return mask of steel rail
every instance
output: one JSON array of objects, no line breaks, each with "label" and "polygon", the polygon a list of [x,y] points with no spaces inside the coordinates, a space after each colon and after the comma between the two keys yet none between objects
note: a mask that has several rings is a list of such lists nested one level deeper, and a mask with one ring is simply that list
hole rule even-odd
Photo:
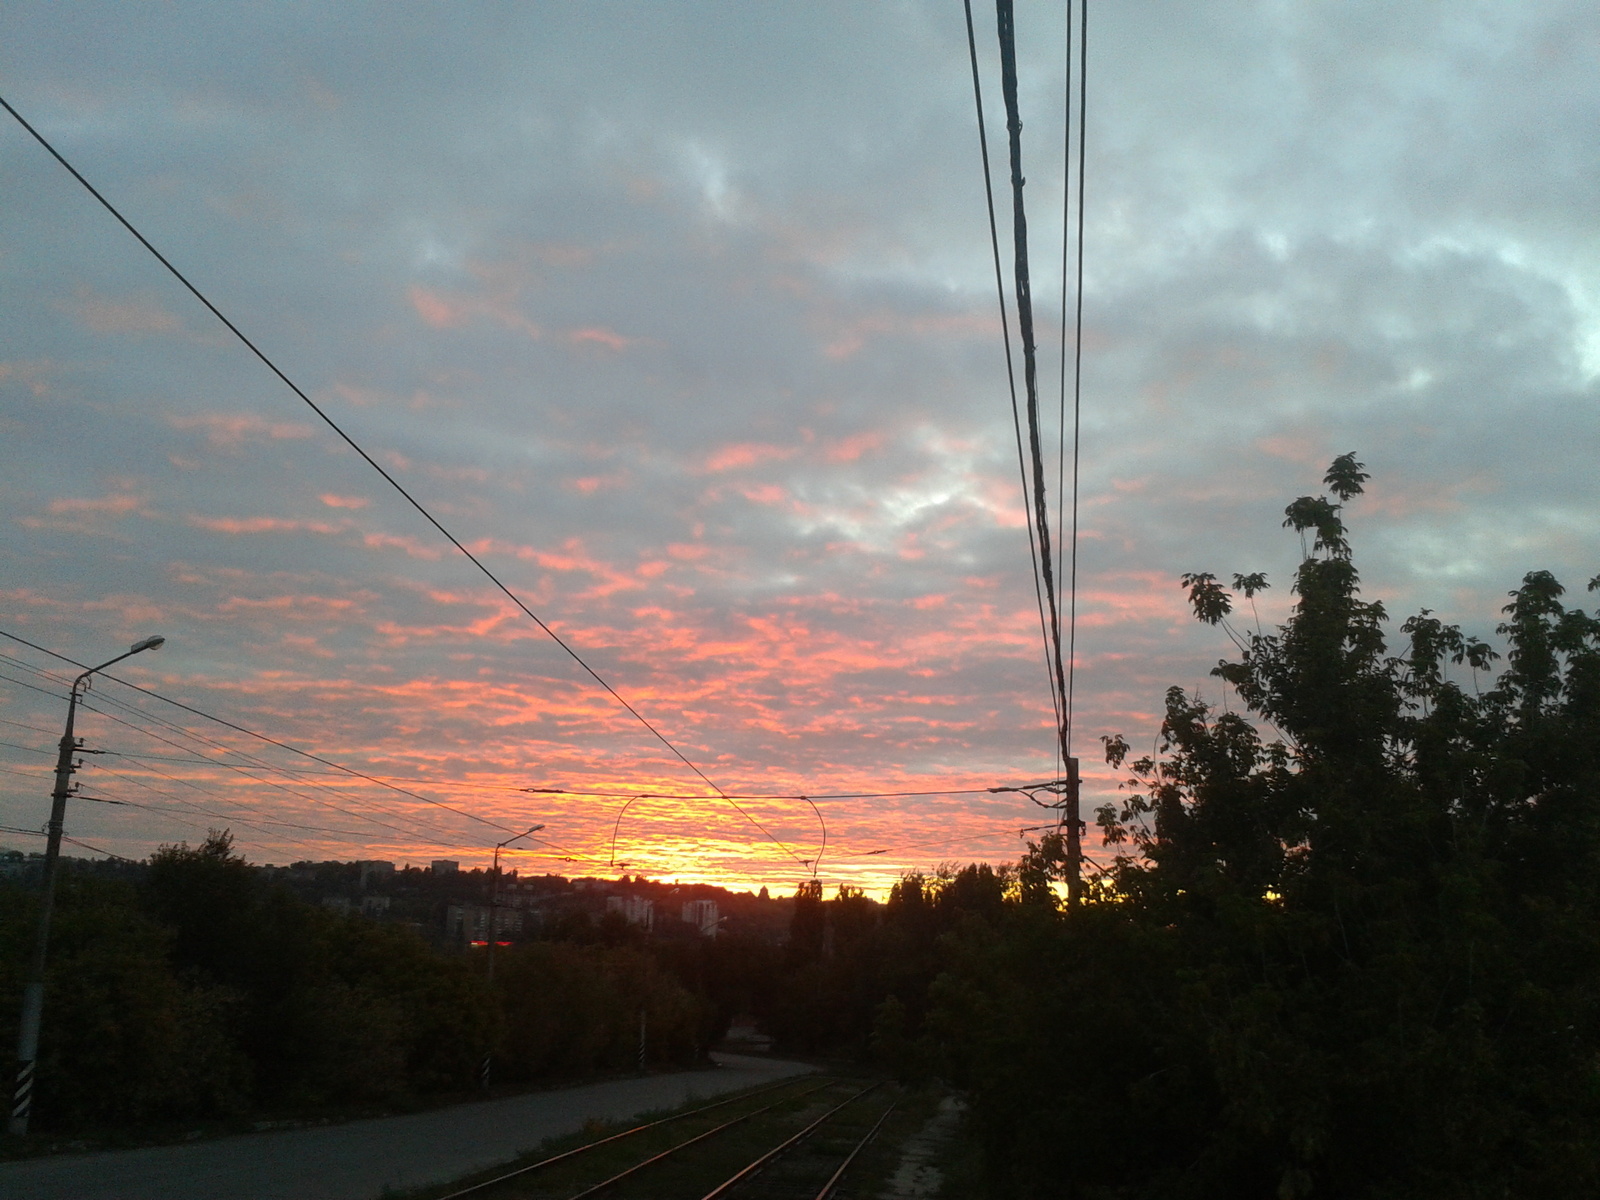
[{"label": "steel rail", "polygon": [[856,1100],[879,1087],[881,1083],[874,1083],[863,1089],[828,1111],[778,1146],[759,1157],[702,1198],[702,1200],[719,1200],[736,1186],[761,1170],[784,1153],[807,1138],[829,1119]]},{"label": "steel rail", "polygon": [[[624,1139],[657,1127],[763,1095],[779,1088],[791,1086],[796,1080],[786,1079],[698,1108],[655,1120],[609,1136],[512,1171],[447,1194],[437,1200],[451,1200],[476,1194],[510,1180],[573,1158],[601,1146]],[[800,1095],[811,1095],[811,1091]]]},{"label": "steel rail", "polygon": [[829,1200],[838,1186],[844,1175],[859,1154],[877,1135],[880,1129],[897,1106],[897,1102],[890,1104],[870,1130],[860,1141],[817,1194],[814,1200]]},{"label": "steel rail", "polygon": [[796,1096],[787,1097],[731,1120],[693,1137],[616,1174],[572,1196],[567,1200],[580,1200],[597,1194],[693,1145],[779,1106],[791,1099],[803,1098],[835,1086],[837,1081],[831,1081]]}]

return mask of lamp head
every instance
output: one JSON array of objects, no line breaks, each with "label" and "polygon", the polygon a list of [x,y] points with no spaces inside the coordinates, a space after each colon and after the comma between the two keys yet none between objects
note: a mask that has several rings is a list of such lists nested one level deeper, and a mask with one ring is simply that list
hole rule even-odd
[{"label": "lamp head", "polygon": [[130,649],[130,654],[156,649],[163,645],[166,639],[158,635],[145,638],[133,645]]}]

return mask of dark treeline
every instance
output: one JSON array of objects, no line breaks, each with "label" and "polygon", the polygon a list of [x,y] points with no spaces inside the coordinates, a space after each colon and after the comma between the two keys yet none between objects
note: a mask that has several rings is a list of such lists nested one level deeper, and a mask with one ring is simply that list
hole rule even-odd
[{"label": "dark treeline", "polygon": [[1105,738],[1107,761],[1130,772],[1122,799],[1097,814],[1116,863],[1092,876],[1088,902],[1065,913],[1048,890],[1063,871],[1060,840],[1048,837],[1010,871],[980,866],[902,881],[878,922],[858,922],[859,901],[803,892],[786,978],[770,1017],[791,1045],[868,1045],[906,1075],[936,1074],[966,1091],[993,1196],[1297,1200],[1304,1197],[1574,1197],[1600,1194],[1600,619],[1563,603],[1563,587],[1546,572],[1529,573],[1503,610],[1498,650],[1423,612],[1402,623],[1392,649],[1383,605],[1362,599],[1341,513],[1367,478],[1352,456],[1340,457],[1324,481],[1332,495],[1295,500],[1285,520],[1304,544],[1289,620],[1269,633],[1232,610],[1268,586],[1262,576],[1236,576],[1231,590],[1204,573],[1184,578],[1197,617],[1228,634],[1238,655],[1218,664],[1225,705],[1171,689],[1156,752],[1135,758],[1121,737]]},{"label": "dark treeline", "polygon": [[[736,941],[653,945],[622,921],[602,921],[572,939],[501,948],[493,985],[486,976],[483,950],[456,953],[430,943],[411,928],[348,916],[307,902],[233,853],[228,835],[216,832],[201,845],[165,847],[125,877],[68,865],[59,886],[35,1106],[42,1132],[99,1131],[166,1121],[292,1115],[352,1105],[391,1105],[472,1091],[487,1053],[498,1084],[576,1077],[636,1067],[641,1013],[649,1068],[700,1062],[746,995],[742,969],[722,965],[745,960]],[[25,962],[33,940],[37,892],[12,882],[0,890],[0,1034],[10,1060]]]},{"label": "dark treeline", "polygon": [[[707,938],[650,936],[618,916],[555,925],[501,956],[492,988],[479,951],[448,954],[400,928],[335,915],[297,899],[233,857],[224,839],[161,851],[138,883],[69,876],[57,925],[38,1106],[53,1127],[466,1092],[486,1051],[506,1083],[630,1067],[644,1009],[652,1066],[696,1061],[739,1013],[754,1013],[781,1051],[867,1058],[911,1080],[940,1080],[965,1092],[990,1196],[1095,1200],[1302,1200],[1306,1197],[1563,1197],[1600,1194],[1600,619],[1568,606],[1554,577],[1535,571],[1511,595],[1493,648],[1424,612],[1401,623],[1392,647],[1383,605],[1363,600],[1341,513],[1367,476],[1345,455],[1324,479],[1332,497],[1301,497],[1286,512],[1304,547],[1287,623],[1268,632],[1232,609],[1268,586],[1262,576],[1184,577],[1197,617],[1229,636],[1237,653],[1217,666],[1224,704],[1171,689],[1157,746],[1137,757],[1119,736],[1104,739],[1107,761],[1128,773],[1121,799],[1097,813],[1113,862],[1091,874],[1085,903],[1064,910],[1062,840],[1047,836],[1015,866],[973,865],[902,877],[885,903],[807,882],[793,899],[786,940],[753,933]],[[19,902],[0,925],[4,997],[14,997],[30,927]]]}]

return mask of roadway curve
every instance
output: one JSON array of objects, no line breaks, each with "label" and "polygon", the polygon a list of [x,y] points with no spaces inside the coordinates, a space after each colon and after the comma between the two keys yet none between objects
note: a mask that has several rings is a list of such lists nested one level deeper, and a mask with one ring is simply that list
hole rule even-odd
[{"label": "roadway curve", "polygon": [[719,1069],[615,1080],[393,1117],[139,1149],[35,1158],[0,1164],[0,1194],[11,1200],[376,1200],[386,1187],[405,1190],[452,1179],[514,1159],[550,1138],[576,1133],[591,1119],[617,1121],[815,1070],[805,1063],[714,1053]]}]

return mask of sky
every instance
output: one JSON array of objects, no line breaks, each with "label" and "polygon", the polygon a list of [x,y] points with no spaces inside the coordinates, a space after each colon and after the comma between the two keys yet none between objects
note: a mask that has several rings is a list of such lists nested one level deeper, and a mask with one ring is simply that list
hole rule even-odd
[{"label": "sky", "polygon": [[[134,858],[225,826],[252,862],[369,858],[486,864],[496,843],[539,823],[503,860],[518,871],[691,880],[787,891],[807,875],[882,892],[901,870],[1015,857],[1048,813],[1005,787],[1051,778],[1057,766],[994,280],[962,6],[938,3],[102,4],[16,0],[0,16],[0,92],[301,387],[719,788],[753,800],[721,800],[269,373],[8,116],[0,127],[0,630],[93,666],[149,633],[168,641],[111,673],[322,759],[319,763],[104,680],[87,697],[82,795],[68,810],[69,843]],[[1262,622],[1284,618],[1300,548],[1281,511],[1352,449],[1374,477],[1347,515],[1366,591],[1399,618],[1425,607],[1489,640],[1506,594],[1528,570],[1550,569],[1576,597],[1600,567],[1596,402],[1600,397],[1600,12],[1579,0],[1389,4],[1136,0],[1089,8],[1075,752],[1083,759],[1086,813],[1117,794],[1097,739],[1153,744],[1169,684],[1226,700],[1208,671],[1230,646],[1187,615],[1179,574],[1267,571]],[[1050,455],[1059,433],[1065,15],[1061,5],[1018,4],[1024,166]],[[62,663],[0,637],[0,845],[37,850],[65,705]],[[975,12],[997,187],[1004,184],[994,13]]]}]

